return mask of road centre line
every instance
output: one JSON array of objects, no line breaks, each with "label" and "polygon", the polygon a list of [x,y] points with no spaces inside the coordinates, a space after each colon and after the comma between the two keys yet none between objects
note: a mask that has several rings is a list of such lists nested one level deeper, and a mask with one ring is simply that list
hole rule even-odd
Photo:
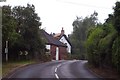
[{"label": "road centre line", "polygon": [[62,65],[60,64],[56,67],[58,68]]},{"label": "road centre line", "polygon": [[[58,68],[63,65],[67,63],[66,62],[61,64],[60,64],[56,66],[55,71],[55,76],[58,80],[59,78],[59,77],[57,73]],[[74,61],[70,61],[68,62],[72,62]]]},{"label": "road centre line", "polygon": [[57,72],[58,68],[63,64],[61,64],[57,65],[57,67],[55,69],[55,76],[58,80],[59,79],[59,75],[58,77]]},{"label": "road centre line", "polygon": [[[57,73],[58,68],[63,65],[67,63],[63,63],[58,65],[57,66],[55,69],[55,76],[58,80],[59,78],[59,77]],[[71,62],[77,62],[75,61],[68,61]]]},{"label": "road centre line", "polygon": [[59,79],[58,75],[55,73],[56,78]]},{"label": "road centre line", "polygon": [[57,68],[55,68],[55,74],[57,72]]}]

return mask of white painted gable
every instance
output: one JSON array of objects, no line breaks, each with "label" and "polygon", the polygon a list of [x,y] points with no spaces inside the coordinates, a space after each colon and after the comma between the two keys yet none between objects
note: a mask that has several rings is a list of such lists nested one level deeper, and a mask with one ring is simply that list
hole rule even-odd
[{"label": "white painted gable", "polygon": [[64,36],[62,36],[60,40],[58,40],[65,44],[67,44],[67,52],[70,53],[71,53],[71,46]]}]

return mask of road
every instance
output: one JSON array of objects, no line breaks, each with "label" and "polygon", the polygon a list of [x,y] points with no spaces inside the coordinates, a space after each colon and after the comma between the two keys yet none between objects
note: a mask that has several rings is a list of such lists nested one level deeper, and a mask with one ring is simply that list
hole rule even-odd
[{"label": "road", "polygon": [[85,64],[88,62],[85,60],[62,60],[60,61],[53,61],[44,63],[36,64],[31,65],[20,68],[8,76],[6,77],[9,78],[48,78],[61,79],[61,78],[73,80],[74,79],[78,79],[87,78],[87,80],[88,80],[88,77],[91,80],[98,80],[96,75],[89,71],[88,68],[86,68]]}]

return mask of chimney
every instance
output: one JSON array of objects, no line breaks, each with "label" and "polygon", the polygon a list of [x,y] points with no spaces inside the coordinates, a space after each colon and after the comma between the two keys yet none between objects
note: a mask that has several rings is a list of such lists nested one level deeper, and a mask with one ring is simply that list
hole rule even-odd
[{"label": "chimney", "polygon": [[62,26],[61,35],[65,34],[64,33],[63,27]]}]

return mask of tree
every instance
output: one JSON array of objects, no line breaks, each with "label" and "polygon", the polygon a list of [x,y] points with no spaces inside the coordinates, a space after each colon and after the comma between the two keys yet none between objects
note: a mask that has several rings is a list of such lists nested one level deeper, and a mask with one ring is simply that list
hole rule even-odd
[{"label": "tree", "polygon": [[107,19],[106,19],[105,23],[100,25],[95,25],[97,26],[89,29],[88,30],[86,45],[87,51],[88,62],[93,65],[97,67],[106,68],[113,68],[117,69],[118,72],[120,72],[120,68],[119,70],[120,64],[120,43],[119,45],[120,39],[120,18],[119,20],[120,16],[120,2],[116,2],[116,4],[114,8],[114,14],[109,14]]},{"label": "tree", "polygon": [[[17,31],[21,36],[21,42],[19,42],[17,45],[19,46],[20,50],[25,51],[23,50],[27,50],[30,54],[31,52],[31,56],[34,56],[36,52],[39,52],[40,50],[40,49],[44,48],[44,44],[42,43],[40,35],[38,33],[40,25],[41,27],[40,17],[37,17],[39,16],[35,13],[35,9],[34,5],[27,4],[27,7],[25,7],[17,6],[13,8],[13,15],[17,22]],[[20,44],[19,43],[24,43],[22,45]],[[43,47],[40,46],[42,45]]]},{"label": "tree", "polygon": [[120,67],[119,69],[120,65],[120,43],[119,45],[120,41],[120,2],[116,2],[115,5],[114,9],[113,7],[114,11],[114,17],[113,15],[114,21],[114,26],[117,32],[116,37],[113,44],[112,49],[112,59],[114,67],[116,68],[119,73],[120,73]]},{"label": "tree", "polygon": [[[10,42],[8,43],[9,47],[10,48],[12,48],[15,43],[18,39],[19,35],[16,31],[16,27],[17,23],[13,16],[12,15],[11,6],[3,6],[2,9],[2,44],[3,54],[5,51],[4,52],[5,49],[6,41]],[[3,55],[3,60],[4,58],[4,53]],[[10,49],[8,50],[10,51]]]},{"label": "tree", "polygon": [[[19,55],[20,57],[20,52],[24,52],[23,53],[27,51],[29,54],[28,53],[29,58],[35,58],[36,55],[40,55],[38,54],[42,52],[40,51],[43,51],[45,47],[44,42],[43,42],[39,33],[40,28],[39,27],[41,26],[40,17],[35,13],[35,9],[34,5],[31,5],[27,4],[27,7],[15,6],[17,7],[11,8],[11,6],[3,6],[3,12],[2,16],[3,20],[2,24],[3,28],[2,27],[3,32],[2,37],[3,49],[3,53],[4,53],[4,49],[6,45],[6,41],[10,42],[8,43],[9,51],[9,58],[13,60],[18,60]],[[4,54],[3,56],[4,59]]]},{"label": "tree", "polygon": [[73,46],[73,53],[77,53],[76,54],[80,55],[81,59],[85,57],[86,50],[85,47],[85,43],[87,36],[87,30],[92,27],[96,25],[97,23],[97,15],[98,15],[95,11],[94,13],[89,16],[91,17],[86,17],[83,19],[79,17],[77,17],[77,19],[73,22],[72,26],[73,24],[73,32],[70,37],[71,42]]},{"label": "tree", "polygon": [[120,35],[120,2],[116,2],[114,9],[114,26],[115,28],[118,32]]}]

